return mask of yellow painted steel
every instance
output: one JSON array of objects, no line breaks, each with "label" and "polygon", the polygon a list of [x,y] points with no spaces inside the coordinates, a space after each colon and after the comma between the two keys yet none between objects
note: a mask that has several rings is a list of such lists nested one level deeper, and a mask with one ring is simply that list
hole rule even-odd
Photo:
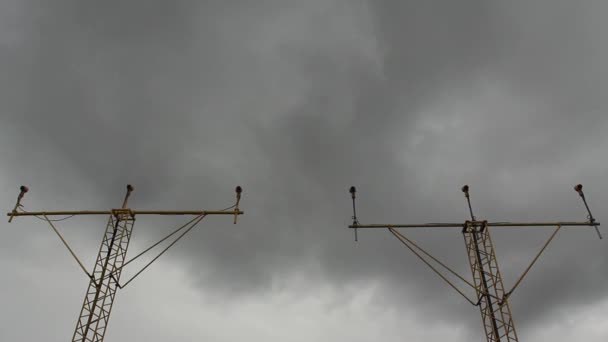
[{"label": "yellow painted steel", "polygon": [[[353,203],[353,223],[347,227],[355,230],[355,241],[357,241],[356,233],[358,228],[387,229],[440,277],[472,304],[479,307],[483,323],[486,340],[490,342],[514,342],[518,341],[508,299],[524,278],[560,229],[564,227],[594,227],[600,239],[602,238],[598,228],[600,224],[592,215],[582,191],[582,184],[574,188],[582,198],[588,214],[588,221],[554,222],[489,222],[476,219],[472,209],[468,185],[463,186],[462,190],[466,197],[471,218],[463,223],[431,223],[409,224],[360,224],[357,218],[355,207],[356,189],[353,185],[349,190]],[[504,228],[527,227],[557,227],[526,269],[509,291],[505,291],[492,240],[490,236],[490,227]],[[460,228],[464,237],[468,260],[473,278],[473,284],[460,276],[442,262],[425,251],[412,241],[396,230],[400,228],[426,229],[433,228]],[[419,250],[429,258],[475,289],[478,301],[476,304],[471,300],[419,253],[415,249]]]},{"label": "yellow painted steel", "polygon": [[[135,210],[127,207],[128,200],[134,189],[132,185],[127,185],[127,192],[120,208],[105,210],[34,211],[30,212],[22,209],[21,201],[24,195],[29,189],[23,185],[14,208],[7,214],[10,223],[16,216],[34,216],[47,222],[52,228],[89,278],[89,284],[76,326],[72,341],[77,342],[102,342],[104,338],[111,311],[117,290],[125,286],[141,273],[180,239],[207,215],[234,215],[234,223],[237,224],[237,216],[245,213],[239,209],[242,189],[239,185],[236,189],[236,204],[224,210]],[[134,258],[137,258],[191,223],[190,227],[177,238],[156,257],[126,283],[121,286],[119,282],[123,267],[131,261],[126,261],[127,251],[132,233],[136,215],[190,215],[196,217],[187,224],[181,227]],[[89,273],[55,226],[51,221],[60,221],[66,218],[51,220],[48,216],[67,216],[67,218],[79,215],[108,215],[109,217],[93,271]]]},{"label": "yellow painted steel", "polygon": [[[384,229],[389,228],[462,228],[467,225],[472,226],[482,226],[485,221],[467,221],[464,223],[432,223],[410,224],[365,224],[349,225],[348,228],[356,229],[359,228],[380,228]],[[600,226],[600,222],[487,222],[485,225],[489,227],[551,227],[560,226],[564,227],[581,226]]]},{"label": "yellow painted steel", "polygon": [[[231,211],[209,210],[130,210],[128,211],[134,215],[192,215],[196,216],[201,215],[235,215],[235,213],[243,216],[244,212],[240,210],[236,211],[230,210]],[[122,209],[116,209],[114,210],[94,210],[72,211],[53,211],[49,212],[45,211],[27,212],[8,212],[7,216],[11,217],[16,216],[60,216],[83,215],[113,215],[118,212],[122,212]]]}]

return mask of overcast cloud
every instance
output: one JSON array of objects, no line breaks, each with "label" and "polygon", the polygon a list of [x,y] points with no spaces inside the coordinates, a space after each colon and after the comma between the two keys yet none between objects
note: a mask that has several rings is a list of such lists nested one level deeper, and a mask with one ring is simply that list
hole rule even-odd
[{"label": "overcast cloud", "polygon": [[[104,209],[119,206],[127,182],[135,185],[130,207],[145,209],[219,209],[233,204],[236,184],[244,187],[238,226],[227,217],[211,217],[118,295],[105,340],[174,341],[436,341],[483,341],[479,311],[456,294],[386,231],[360,231],[357,244],[348,226],[352,213],[348,187],[358,186],[357,212],[362,223],[460,222],[467,219],[466,201],[458,188],[469,183],[476,216],[490,220],[586,220],[586,211],[571,186],[582,182],[593,213],[602,222],[608,200],[607,169],[608,90],[608,3],[604,1],[428,1],[350,0],[190,2],[184,1],[6,1],[0,2],[0,138],[2,209],[11,210],[21,183],[31,187],[23,202],[27,210]],[[564,229],[510,299],[519,339],[529,341],[605,341],[608,336],[608,272],[608,249],[591,228]],[[32,218],[17,218],[12,224],[1,224],[0,341],[65,341],[72,336],[87,280],[45,223]],[[550,233],[551,229],[492,230],[505,287],[511,287]],[[443,230],[404,232],[470,278],[461,233]],[[88,218],[61,221],[60,227],[88,267],[92,267],[106,218]],[[141,217],[136,222],[131,257],[181,223],[179,219]],[[136,273],[136,264],[123,277]]]}]

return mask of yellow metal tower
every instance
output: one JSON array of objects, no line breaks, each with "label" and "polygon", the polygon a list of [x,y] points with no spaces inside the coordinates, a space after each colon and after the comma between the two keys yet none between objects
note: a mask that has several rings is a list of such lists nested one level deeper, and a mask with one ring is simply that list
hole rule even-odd
[{"label": "yellow metal tower", "polygon": [[[355,205],[356,189],[353,185],[350,190],[353,206],[353,223],[349,227],[355,230],[355,239],[357,242],[357,229],[366,228],[387,229],[450,286],[466,299],[471,304],[479,307],[487,341],[492,342],[506,341],[511,342],[518,341],[517,335],[508,301],[509,297],[517,287],[557,233],[562,227],[585,226],[594,226],[600,240],[602,237],[597,226],[601,224],[592,216],[580,184],[574,187],[582,199],[588,213],[588,222],[488,222],[484,220],[477,220],[473,214],[469,193],[469,186],[465,185],[462,189],[466,197],[471,218],[463,223],[393,224],[360,224],[357,218]],[[490,227],[543,227],[552,226],[556,228],[532,261],[509,291],[505,290],[490,235]],[[473,282],[468,281],[445,264],[423,249],[397,229],[402,228],[452,228],[462,228],[469,264],[472,272]],[[445,275],[432,265],[430,261],[443,268],[474,289],[477,298],[473,301],[451,282]]]},{"label": "yellow metal tower", "polygon": [[[8,213],[10,223],[17,216],[34,216],[47,222],[58,236],[90,280],[83,304],[72,340],[80,342],[99,342],[103,341],[117,289],[125,287],[180,239],[200,222],[206,215],[234,215],[234,224],[237,224],[237,216],[243,214],[239,207],[242,190],[240,186],[236,186],[236,203],[231,207],[221,210],[192,210],[188,211],[166,210],[133,210],[127,207],[128,200],[133,189],[132,185],[127,185],[127,191],[121,208],[102,211],[67,211],[45,212],[29,212],[24,210],[21,201],[24,195],[29,189],[25,186],[21,186],[17,202],[12,212]],[[92,273],[88,272],[82,263],[56,227],[53,222],[72,217],[78,215],[110,215]],[[190,215],[194,218],[136,256],[128,261],[125,260],[135,220],[138,215]],[[181,234],[130,279],[121,285],[119,281],[123,268],[130,263],[180,231]],[[51,220],[48,216],[67,216],[61,219]]]}]

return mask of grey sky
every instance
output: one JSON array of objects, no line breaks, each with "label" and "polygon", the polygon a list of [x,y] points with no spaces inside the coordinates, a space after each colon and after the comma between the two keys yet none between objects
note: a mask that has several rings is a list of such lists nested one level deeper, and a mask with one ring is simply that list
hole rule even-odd
[{"label": "grey sky", "polygon": [[[594,213],[601,222],[608,202],[606,150],[608,67],[608,27],[602,15],[608,10],[606,2],[534,1],[358,1],[337,0],[232,2],[146,2],[10,1],[0,3],[0,133],[2,208],[11,209],[21,183],[32,187],[24,201],[27,209],[99,209],[118,206],[126,183],[135,184],[131,205],[136,208],[221,208],[232,204],[236,184],[244,186],[243,208],[246,213],[235,227],[229,218],[211,217],[139,279],[119,293],[106,340],[233,341],[244,337],[256,341],[396,341],[483,340],[478,310],[466,303],[385,231],[360,231],[358,244],[347,227],[351,214],[348,186],[357,185],[360,222],[410,222],[463,221],[467,218],[466,201],[458,188],[468,182],[477,216],[492,220],[584,220],[587,215],[571,186],[582,182]],[[604,341],[608,335],[606,322],[591,319],[608,313],[608,251],[591,228],[563,230],[511,299],[511,307],[521,340]],[[71,336],[87,281],[44,222],[24,218],[2,226],[5,236],[0,243],[1,269],[7,281],[1,283],[0,340],[65,340]],[[520,229],[493,232],[506,287],[510,287],[551,231]],[[411,232],[411,236],[468,276],[463,242],[459,232]],[[105,220],[80,218],[62,222],[61,228],[91,268]],[[131,256],[181,222],[141,218],[135,228]]]}]

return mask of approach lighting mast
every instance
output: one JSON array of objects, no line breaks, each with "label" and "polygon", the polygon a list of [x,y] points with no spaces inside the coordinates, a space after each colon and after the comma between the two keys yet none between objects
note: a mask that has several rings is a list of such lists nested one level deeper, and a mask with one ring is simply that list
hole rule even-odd
[{"label": "approach lighting mast", "polygon": [[[89,279],[89,284],[80,313],[72,340],[74,342],[99,342],[103,341],[117,290],[126,286],[208,215],[233,215],[235,225],[238,216],[243,214],[239,207],[242,190],[241,186],[236,186],[236,203],[228,208],[221,210],[134,210],[127,207],[128,200],[134,188],[127,184],[127,191],[121,207],[117,209],[94,211],[61,211],[49,212],[45,211],[33,212],[25,211],[21,203],[22,199],[29,189],[25,186],[21,186],[17,202],[13,210],[7,214],[10,223],[16,216],[33,216],[47,222],[60,239]],[[77,215],[110,215],[92,273],[87,270],[56,227],[54,223]],[[136,217],[141,215],[179,215],[194,216],[191,220],[174,231],[127,262],[126,255]],[[171,243],[131,278],[122,284],[119,283],[122,271],[125,266],[179,232],[182,232]],[[49,219],[53,216],[65,216],[58,219]]]},{"label": "approach lighting mast", "polygon": [[[471,204],[468,185],[463,186],[462,190],[467,200],[469,212],[471,219],[461,223],[392,224],[359,224],[355,209],[356,188],[352,186],[350,190],[353,206],[353,223],[349,227],[355,230],[355,240],[357,240],[357,229],[365,228],[387,229],[443,280],[473,305],[479,307],[483,323],[486,338],[488,342],[513,342],[518,340],[508,301],[509,297],[518,286],[553,238],[562,227],[593,226],[601,240],[602,237],[598,228],[599,224],[592,215],[582,189],[582,185],[578,184],[574,188],[582,199],[588,214],[588,221],[584,222],[489,222],[485,220],[479,220],[474,216]],[[504,228],[513,227],[555,227],[553,232],[529,265],[518,279],[510,290],[505,291],[503,283],[490,234],[490,227]],[[400,228],[460,228],[463,235],[469,264],[471,269],[473,281],[468,281],[445,264],[420,247],[398,230]],[[475,290],[476,298],[471,299],[452,283],[445,275],[432,265],[431,260]]]}]

